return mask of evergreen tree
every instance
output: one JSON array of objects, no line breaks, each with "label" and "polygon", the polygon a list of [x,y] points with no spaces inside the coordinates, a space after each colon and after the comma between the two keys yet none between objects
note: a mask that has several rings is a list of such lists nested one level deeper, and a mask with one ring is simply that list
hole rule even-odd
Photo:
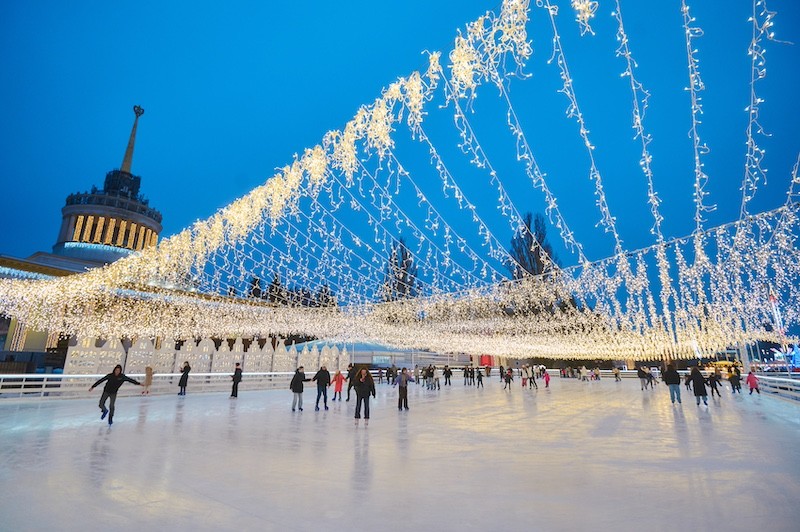
[{"label": "evergreen tree", "polygon": [[510,254],[516,261],[508,266],[514,279],[519,279],[527,275],[536,275],[545,274],[552,270],[554,265],[557,261],[551,246],[547,240],[546,231],[546,222],[544,216],[538,213],[534,216],[529,212],[524,215],[524,220],[527,230],[520,232],[513,237],[511,243]]},{"label": "evergreen tree", "polygon": [[417,268],[413,261],[413,257],[407,248],[403,239],[401,237],[393,247],[391,256],[386,268],[383,297],[385,301],[394,301],[403,299],[416,297],[418,294],[417,277]]}]

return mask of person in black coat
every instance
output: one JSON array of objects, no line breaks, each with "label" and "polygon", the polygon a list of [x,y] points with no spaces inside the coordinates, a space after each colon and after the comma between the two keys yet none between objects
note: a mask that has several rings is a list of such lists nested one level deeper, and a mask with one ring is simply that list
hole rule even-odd
[{"label": "person in black coat", "polygon": [[681,401],[680,388],[681,381],[681,377],[673,364],[668,364],[667,369],[662,375],[662,379],[669,389],[671,402],[674,404],[677,401],[680,405]]},{"label": "person in black coat", "polygon": [[[136,385],[143,386],[140,382],[128,377],[122,373],[122,366],[118,364],[114,368],[112,372],[99,379],[90,387],[90,391],[103,382],[106,382],[99,403],[99,408],[102,410],[101,421],[108,415],[108,424],[112,426],[115,409],[115,403],[118,390],[124,382],[129,382]],[[109,409],[106,409],[105,403],[110,398],[110,404]]]},{"label": "person in black coat", "polygon": [[320,397],[324,397],[324,409],[328,411],[327,400],[327,389],[330,385],[331,381],[331,375],[324,364],[314,376],[312,380],[317,382],[317,393],[315,410],[319,412],[319,403]]},{"label": "person in black coat", "polygon": [[701,398],[706,406],[708,405],[707,400],[707,391],[705,385],[707,381],[698,368],[696,366],[692,368],[689,378],[691,384],[696,398],[696,403],[699,407]]},{"label": "person in black coat", "polygon": [[180,390],[178,395],[185,396],[186,394],[186,389],[188,382],[188,378],[191,368],[188,362],[189,361],[185,361],[181,369],[182,374],[179,381],[179,390]]},{"label": "person in black coat", "polygon": [[376,392],[373,378],[367,369],[363,368],[354,378],[355,382],[353,386],[356,390],[357,402],[355,412],[355,424],[357,427],[361,416],[361,405],[364,404],[364,410],[365,426],[367,425],[370,417],[369,402],[369,396],[376,397]]},{"label": "person in black coat", "polygon": [[347,391],[347,396],[346,401],[350,401],[350,396],[351,390],[354,386],[354,379],[356,372],[356,370],[352,363],[348,364],[346,381],[348,382]]},{"label": "person in black coat", "polygon": [[304,366],[299,366],[295,373],[290,384],[290,388],[293,393],[292,411],[295,411],[297,407],[301,411],[303,411],[303,398],[302,396],[304,388],[303,383],[312,380],[305,377]]},{"label": "person in black coat", "polygon": [[235,363],[235,369],[234,373],[231,377],[233,382],[232,385],[232,389],[231,398],[238,398],[238,386],[242,379],[242,370],[239,362]]}]

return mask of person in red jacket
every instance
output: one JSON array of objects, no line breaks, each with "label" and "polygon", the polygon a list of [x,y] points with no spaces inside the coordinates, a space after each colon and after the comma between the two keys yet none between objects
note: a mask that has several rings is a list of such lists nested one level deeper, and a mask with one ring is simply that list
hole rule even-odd
[{"label": "person in red jacket", "polygon": [[[108,414],[108,424],[112,426],[115,409],[115,403],[118,390],[124,382],[129,382],[141,386],[143,385],[139,382],[122,374],[122,366],[118,364],[114,368],[112,372],[97,380],[89,389],[90,392],[101,383],[106,382],[104,389],[99,402],[99,407],[102,412],[100,420],[103,420]],[[108,410],[105,404],[110,398],[110,405]]]},{"label": "person in red jacket", "polygon": [[753,391],[755,391],[760,395],[758,379],[751,369],[746,379],[746,383],[748,384],[750,390],[749,394],[752,395]]},{"label": "person in red jacket", "polygon": [[341,371],[337,370],[335,374],[332,379],[332,383],[334,386],[334,392],[333,396],[332,401],[336,401],[338,396],[338,400],[341,401],[341,397],[343,385],[345,378]]}]

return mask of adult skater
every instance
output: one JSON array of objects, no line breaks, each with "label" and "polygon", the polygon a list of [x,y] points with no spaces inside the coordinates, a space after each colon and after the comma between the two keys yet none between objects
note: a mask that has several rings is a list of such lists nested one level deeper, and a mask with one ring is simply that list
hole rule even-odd
[{"label": "adult skater", "polygon": [[641,390],[644,391],[648,384],[648,374],[642,366],[637,368],[637,376],[640,380]]},{"label": "adult skater", "polygon": [[154,372],[152,366],[146,366],[145,371],[144,390],[142,391],[142,395],[149,395],[153,380],[153,376]]},{"label": "adult skater", "polygon": [[680,375],[673,364],[668,364],[667,369],[664,373],[662,379],[669,389],[671,402],[673,405],[677,400],[677,403],[681,404],[681,400],[680,389],[681,379]]},{"label": "adult skater", "polygon": [[721,397],[718,387],[722,387],[721,381],[722,377],[719,368],[716,368],[714,372],[709,376],[708,381],[709,385],[711,389],[711,394],[712,400],[715,393],[716,393],[717,397]]},{"label": "adult skater", "polygon": [[297,368],[290,384],[290,388],[293,393],[292,410],[293,412],[297,407],[301,411],[303,411],[303,391],[304,387],[303,383],[312,380],[305,377],[304,368],[305,367],[301,366]]},{"label": "adult skater", "polygon": [[701,398],[706,406],[708,406],[707,399],[706,380],[696,365],[691,369],[690,380],[696,400],[697,407],[698,405],[699,407]]},{"label": "adult skater", "polygon": [[366,368],[362,368],[355,378],[355,386],[357,399],[355,413],[355,425],[358,426],[361,415],[361,405],[364,404],[364,412],[365,426],[367,426],[370,417],[369,410],[369,396],[375,397],[376,393],[374,381],[370,373]]},{"label": "adult skater", "polygon": [[617,366],[613,367],[613,374],[615,378],[615,382],[619,382],[621,381],[620,370]]},{"label": "adult skater", "polygon": [[483,375],[480,369],[478,369],[477,372],[477,386],[478,388],[482,388],[484,387],[483,382]]},{"label": "adult skater", "polygon": [[449,365],[445,365],[443,372],[444,380],[444,385],[446,386],[451,385],[451,381],[452,371]]},{"label": "adult skater", "polygon": [[[122,373],[122,366],[118,364],[114,368],[112,372],[97,380],[89,389],[90,392],[101,383],[106,382],[98,405],[102,412],[101,421],[108,415],[108,424],[112,426],[115,409],[115,403],[118,390],[124,382],[129,382],[141,386],[141,383],[127,376]],[[110,398],[110,405],[107,410],[105,403]]]},{"label": "adult skater", "polygon": [[741,394],[741,373],[737,366],[733,372],[733,373],[729,375],[729,381],[731,385],[732,389],[732,394],[737,392]]},{"label": "adult skater", "polygon": [[242,379],[242,371],[240,363],[236,362],[235,367],[234,374],[231,376],[232,380],[232,387],[231,398],[238,398],[238,386]]},{"label": "adult skater", "polygon": [[311,380],[317,382],[317,394],[315,407],[315,411],[319,411],[319,403],[320,397],[324,397],[324,409],[328,411],[327,400],[327,389],[330,385],[331,381],[331,375],[324,364]]},{"label": "adult skater", "polygon": [[333,396],[332,401],[336,401],[338,396],[338,400],[341,401],[341,397],[343,385],[345,378],[341,371],[337,370],[333,378],[332,377],[332,382],[334,385],[334,392]]},{"label": "adult skater", "polygon": [[349,363],[347,370],[347,375],[346,379],[348,383],[347,390],[347,394],[346,401],[350,401],[350,396],[351,390],[354,385],[354,378],[356,374],[356,370],[352,363]]},{"label": "adult skater", "polygon": [[192,370],[187,360],[182,364],[181,372],[182,374],[179,381],[179,391],[178,395],[185,396],[186,394],[186,389],[188,382],[189,372]]},{"label": "adult skater", "polygon": [[512,370],[510,367],[506,372],[504,376],[504,380],[505,384],[503,390],[507,389],[511,392],[511,384],[513,381],[513,377]]},{"label": "adult skater", "polygon": [[399,391],[398,400],[398,410],[408,410],[408,382],[414,382],[414,378],[409,375],[407,371],[407,368],[403,367],[400,373],[394,380],[393,386],[397,386]]}]

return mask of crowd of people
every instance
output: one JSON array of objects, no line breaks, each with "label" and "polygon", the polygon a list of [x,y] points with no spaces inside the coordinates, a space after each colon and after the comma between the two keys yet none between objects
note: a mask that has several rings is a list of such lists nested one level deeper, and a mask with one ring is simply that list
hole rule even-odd
[{"label": "crowd of people", "polygon": [[[376,383],[372,373],[365,367],[357,368],[349,363],[346,375],[337,369],[333,377],[323,364],[311,379],[306,376],[303,365],[297,368],[289,385],[293,395],[291,411],[303,411],[304,382],[315,382],[317,389],[315,410],[320,411],[320,400],[324,409],[328,410],[328,388],[333,387],[332,401],[341,401],[345,381],[347,385],[346,402],[351,400],[351,390],[355,389],[356,401],[354,416],[356,427],[363,416],[365,427],[370,421],[370,398],[376,398]],[[671,402],[681,404],[681,383],[694,395],[697,405],[708,405],[708,395],[720,397],[723,386],[723,372],[717,367],[705,374],[695,365],[683,378],[672,363],[661,376],[658,369],[641,365],[636,370],[642,391],[655,389],[659,379],[668,387]],[[429,391],[440,391],[443,386],[452,386],[453,369],[447,364],[441,368],[432,364],[422,367],[416,365],[412,372],[407,368],[398,369],[394,364],[387,369],[379,368],[376,374],[379,385],[385,383],[398,389],[398,411],[409,411],[408,392],[410,382],[422,385]],[[126,382],[144,387],[142,394],[148,394],[153,380],[153,369],[148,366],[145,371],[145,382],[141,383],[123,374],[121,365],[117,365],[112,372],[99,379],[91,386],[90,391],[105,382],[104,390],[98,405],[101,411],[101,420],[107,417],[109,426],[113,423],[117,391]],[[545,388],[549,388],[550,376],[545,366],[524,364],[516,370],[523,388],[538,390],[537,379],[542,380]],[[483,388],[484,374],[488,378],[493,370],[489,365],[484,368],[465,365],[462,370],[464,386]],[[600,368],[588,369],[583,365],[576,369],[569,366],[560,370],[561,378],[574,378],[583,381],[601,381]],[[736,365],[727,368],[727,379],[733,394],[741,393],[741,371]],[[506,392],[513,388],[515,369],[499,366],[499,376]],[[187,360],[181,365],[178,396],[185,396],[191,368]],[[237,362],[231,377],[232,384],[231,399],[237,398],[242,376],[241,364]],[[750,392],[760,394],[758,378],[751,370],[745,380]],[[612,373],[617,382],[621,380],[620,369],[614,366]]]}]

